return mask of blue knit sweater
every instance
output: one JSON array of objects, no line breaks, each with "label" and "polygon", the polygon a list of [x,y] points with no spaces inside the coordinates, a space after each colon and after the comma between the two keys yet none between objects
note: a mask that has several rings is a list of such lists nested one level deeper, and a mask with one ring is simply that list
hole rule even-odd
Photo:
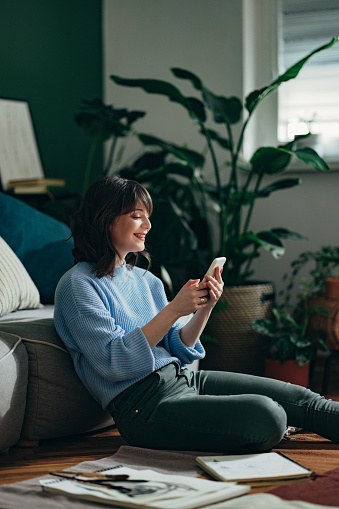
[{"label": "blue knit sweater", "polygon": [[107,276],[99,279],[94,275],[92,263],[81,262],[68,271],[61,279],[56,290],[54,319],[56,328],[71,355],[77,374],[91,394],[105,409],[115,396],[134,383],[140,380],[152,372],[174,361],[182,365],[188,364],[196,359],[204,357],[205,352],[199,340],[193,349],[185,346],[179,336],[184,323],[176,322],[158,344],[152,350],[141,328],[147,323],[162,309],[168,304],[162,282],[151,273],[136,267],[131,269],[127,266],[117,267],[113,279]]}]

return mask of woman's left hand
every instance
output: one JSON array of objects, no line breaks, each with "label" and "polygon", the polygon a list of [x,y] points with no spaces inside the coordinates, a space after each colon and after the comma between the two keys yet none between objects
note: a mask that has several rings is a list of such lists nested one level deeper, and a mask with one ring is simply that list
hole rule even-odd
[{"label": "woman's left hand", "polygon": [[224,283],[221,277],[221,271],[218,266],[215,270],[214,277],[207,275],[205,277],[207,283],[207,287],[209,291],[208,305],[206,308],[212,309],[215,305],[221,296],[223,292]]},{"label": "woman's left hand", "polygon": [[213,308],[221,296],[223,291],[224,284],[221,277],[221,271],[218,266],[215,270],[214,277],[206,275],[205,280],[202,284],[205,290],[208,290],[208,302],[202,305],[196,312],[186,325],[181,329],[180,334],[181,339],[186,346],[193,348],[204,329]]}]

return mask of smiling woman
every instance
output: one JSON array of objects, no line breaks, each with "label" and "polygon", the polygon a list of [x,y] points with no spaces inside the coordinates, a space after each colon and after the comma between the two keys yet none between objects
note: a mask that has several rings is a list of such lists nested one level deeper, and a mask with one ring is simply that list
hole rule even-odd
[{"label": "smiling woman", "polygon": [[[260,377],[224,371],[192,371],[185,366],[204,357],[205,351],[199,339],[214,307],[224,290],[220,267],[215,268],[213,275],[206,274],[204,279],[189,279],[171,302],[167,301],[163,283],[149,271],[136,266],[137,254],[145,255],[144,242],[151,225],[152,201],[146,189],[136,182],[115,177],[106,177],[92,184],[86,193],[82,206],[71,218],[71,226],[74,243],[75,266],[63,275],[57,287],[55,301],[55,326],[71,356],[77,373],[85,386],[98,403],[111,414],[122,436],[129,445],[157,449],[244,452],[259,452],[271,448],[281,440],[287,424],[312,430],[332,440],[339,441],[339,403],[328,401],[302,387]],[[192,315],[189,321],[180,318]]]}]

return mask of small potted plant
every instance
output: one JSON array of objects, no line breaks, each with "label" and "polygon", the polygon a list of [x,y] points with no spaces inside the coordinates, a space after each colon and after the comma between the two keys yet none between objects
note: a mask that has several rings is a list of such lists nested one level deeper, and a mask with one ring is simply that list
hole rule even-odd
[{"label": "small potted plant", "polygon": [[[284,303],[280,306],[273,308],[273,318],[256,320],[252,322],[252,326],[255,331],[267,337],[267,342],[264,348],[266,353],[265,362],[265,376],[301,385],[308,387],[309,379],[310,362],[314,357],[318,348],[328,351],[326,344],[326,332],[322,330],[315,330],[310,327],[310,322],[314,314],[329,317],[329,311],[326,307],[317,305],[312,301],[312,297],[319,291],[319,284],[318,273],[313,270],[311,283],[305,277],[300,281],[298,294],[296,298],[296,304],[290,304],[291,284],[286,287]],[[292,262],[292,269],[291,281],[295,270],[296,262]]]},{"label": "small potted plant", "polygon": [[329,312],[328,316],[315,312],[311,314],[308,325],[308,329],[310,334],[320,330],[326,332],[327,338],[327,346],[331,349],[337,350],[339,343],[338,325],[339,309],[339,246],[322,246],[319,250],[313,251],[306,251],[300,254],[291,264],[291,273],[289,277],[285,295],[285,302],[290,303],[295,282],[309,264],[313,262],[313,268],[308,272],[312,279],[312,291],[309,292],[308,305],[314,308],[327,308]]}]

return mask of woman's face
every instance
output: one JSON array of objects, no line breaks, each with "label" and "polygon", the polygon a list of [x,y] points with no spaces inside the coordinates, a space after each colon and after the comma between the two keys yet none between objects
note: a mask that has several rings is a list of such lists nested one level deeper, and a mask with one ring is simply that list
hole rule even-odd
[{"label": "woman's face", "polygon": [[128,253],[143,251],[145,248],[145,238],[151,227],[151,225],[146,208],[139,202],[138,202],[135,209],[116,218],[113,224],[110,225],[111,238],[116,250],[122,259],[124,259]]}]

